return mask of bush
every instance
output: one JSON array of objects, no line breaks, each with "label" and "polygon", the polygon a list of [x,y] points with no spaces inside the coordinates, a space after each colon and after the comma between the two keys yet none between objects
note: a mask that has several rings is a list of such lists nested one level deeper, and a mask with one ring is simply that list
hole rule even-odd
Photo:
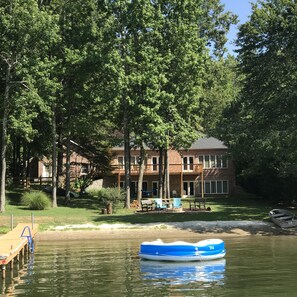
[{"label": "bush", "polygon": [[120,190],[117,188],[104,188],[100,189],[93,189],[88,191],[88,192],[90,195],[99,199],[99,201],[103,203],[106,209],[111,202],[114,210],[117,207],[120,202],[124,202],[125,198],[125,192],[122,190],[118,191]]},{"label": "bush", "polygon": [[40,191],[31,191],[23,194],[21,200],[22,205],[23,205],[32,210],[43,210],[48,208],[51,206],[51,202],[48,196],[44,193]]}]

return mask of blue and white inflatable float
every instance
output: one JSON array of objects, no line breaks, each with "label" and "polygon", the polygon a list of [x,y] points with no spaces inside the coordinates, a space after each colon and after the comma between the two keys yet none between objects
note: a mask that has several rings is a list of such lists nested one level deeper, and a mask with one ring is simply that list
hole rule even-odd
[{"label": "blue and white inflatable float", "polygon": [[182,241],[178,241],[170,243],[165,243],[160,239],[150,242],[143,242],[140,247],[139,257],[143,259],[149,260],[166,261],[195,261],[214,260],[219,259],[224,257],[226,253],[224,241],[220,239],[208,239],[200,241],[196,243],[190,243]]}]

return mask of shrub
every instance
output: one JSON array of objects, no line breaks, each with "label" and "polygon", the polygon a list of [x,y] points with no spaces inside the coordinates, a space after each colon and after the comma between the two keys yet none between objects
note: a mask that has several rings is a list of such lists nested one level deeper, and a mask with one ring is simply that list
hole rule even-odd
[{"label": "shrub", "polygon": [[23,205],[32,210],[43,210],[48,208],[51,206],[51,202],[48,196],[44,193],[40,191],[30,191],[23,194],[21,200],[22,205]]},{"label": "shrub", "polygon": [[112,203],[114,210],[118,205],[119,203],[124,201],[125,199],[125,192],[122,190],[118,191],[120,190],[117,188],[104,188],[100,189],[93,189],[88,191],[89,194],[94,197],[98,198],[100,202],[102,202],[106,208],[107,208],[110,203]]}]

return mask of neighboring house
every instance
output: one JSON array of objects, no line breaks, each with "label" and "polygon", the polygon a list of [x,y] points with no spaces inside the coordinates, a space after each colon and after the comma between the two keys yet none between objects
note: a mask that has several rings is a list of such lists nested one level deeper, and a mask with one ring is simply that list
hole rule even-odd
[{"label": "neighboring house", "polygon": [[[81,148],[75,142],[71,142],[70,170],[70,176],[72,179],[81,177],[90,173],[91,171],[91,162],[87,157],[83,155]],[[37,178],[45,181],[52,177],[52,162],[45,157],[41,158],[43,159],[33,158],[30,160],[29,169],[29,174],[30,174],[29,178],[35,179]],[[63,160],[63,174],[65,177],[65,171],[66,157],[64,153]]]},{"label": "neighboring house", "polygon": [[[170,182],[171,195],[176,195],[179,197],[219,196],[232,194],[235,183],[235,177],[234,166],[232,160],[228,158],[228,148],[220,141],[211,137],[209,138],[200,138],[187,150],[179,152],[172,150],[169,151],[169,160]],[[156,151],[146,149],[147,156],[145,162],[145,169],[142,190],[146,193],[150,193],[150,197],[158,197],[159,153]],[[112,161],[114,168],[112,175],[104,179],[104,186],[113,186],[124,187],[124,147],[114,147],[112,150],[114,157]],[[139,150],[131,150],[131,196],[136,198],[139,166],[137,161],[139,156]]]}]

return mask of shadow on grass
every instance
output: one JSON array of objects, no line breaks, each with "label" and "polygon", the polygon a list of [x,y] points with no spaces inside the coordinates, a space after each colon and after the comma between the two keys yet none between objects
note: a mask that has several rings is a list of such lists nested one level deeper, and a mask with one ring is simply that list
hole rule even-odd
[{"label": "shadow on grass", "polygon": [[101,208],[102,206],[99,200],[89,195],[83,195],[76,198],[77,197],[74,197],[70,198],[67,204],[68,205],[65,205],[65,197],[58,197],[58,205],[60,206],[68,206],[66,207],[73,208],[83,208],[89,210],[97,210]]},{"label": "shadow on grass", "polygon": [[24,192],[25,191],[21,189],[17,189],[12,191],[12,190],[7,193],[6,192],[7,199],[9,204],[17,206],[21,204],[21,198]]},{"label": "shadow on grass", "polygon": [[154,212],[140,212],[130,213],[107,215],[98,215],[98,217],[94,218],[94,221],[100,223],[128,223],[133,224],[156,223],[182,222],[191,221],[240,221],[244,220],[251,221],[257,220],[261,221],[268,218],[268,213],[272,206],[268,203],[260,201],[251,201],[228,198],[219,198],[207,200],[207,207],[209,206],[213,211],[197,211],[178,213]]}]

